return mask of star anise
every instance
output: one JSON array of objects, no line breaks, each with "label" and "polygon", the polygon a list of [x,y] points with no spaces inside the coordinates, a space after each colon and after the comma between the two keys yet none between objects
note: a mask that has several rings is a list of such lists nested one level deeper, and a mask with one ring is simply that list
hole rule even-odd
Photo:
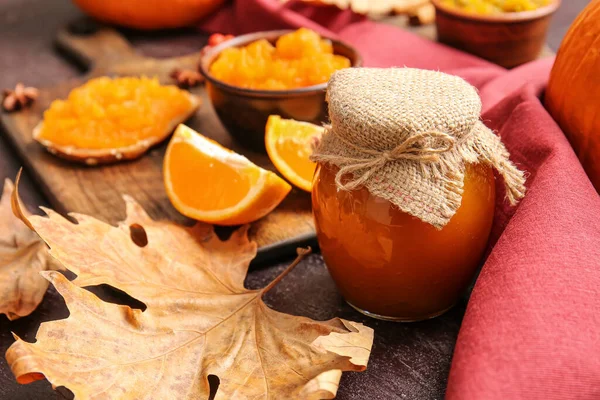
[{"label": "star anise", "polygon": [[36,88],[24,86],[22,83],[17,83],[17,84],[14,90],[5,89],[3,92],[3,98],[2,105],[5,111],[10,112],[19,110],[30,106],[34,102],[38,95],[38,91]]},{"label": "star anise", "polygon": [[181,69],[176,69],[171,72],[170,77],[174,79],[177,85],[181,88],[188,88],[195,87],[199,85],[204,82],[204,77],[198,72],[193,70]]}]

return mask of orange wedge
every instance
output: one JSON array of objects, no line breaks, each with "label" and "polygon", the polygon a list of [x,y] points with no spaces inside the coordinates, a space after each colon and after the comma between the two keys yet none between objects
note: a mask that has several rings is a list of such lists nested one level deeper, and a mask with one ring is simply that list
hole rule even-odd
[{"label": "orange wedge", "polygon": [[320,126],[305,122],[288,119],[283,119],[279,116],[275,115],[271,115],[268,120],[266,127],[265,140],[266,149],[270,159],[280,173],[294,185],[303,190],[310,192],[312,189],[312,181],[316,164],[308,159],[312,151],[312,143],[322,135],[324,128]]},{"label": "orange wedge", "polygon": [[290,185],[275,174],[257,166],[244,157],[207,138],[184,125],[179,124],[167,148],[163,168],[166,191],[171,202],[177,210],[187,217],[210,223],[222,225],[234,225],[245,224],[261,218],[274,209],[285,197],[291,189]]}]

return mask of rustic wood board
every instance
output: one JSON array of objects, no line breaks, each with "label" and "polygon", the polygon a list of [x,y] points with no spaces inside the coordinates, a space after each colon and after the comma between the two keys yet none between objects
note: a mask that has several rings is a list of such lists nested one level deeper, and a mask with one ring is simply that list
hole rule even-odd
[{"label": "rustic wood board", "polygon": [[[63,214],[74,212],[87,214],[114,225],[125,217],[125,207],[121,196],[128,193],[141,204],[153,218],[173,220],[185,224],[194,223],[175,211],[168,199],[163,185],[162,172],[162,163],[167,141],[155,148],[138,160],[101,167],[88,167],[59,159],[48,152],[32,138],[32,130],[42,118],[43,112],[55,98],[66,98],[70,90],[92,77],[103,75],[117,76],[138,75],[157,76],[162,83],[174,83],[168,75],[175,67],[194,68],[198,59],[198,54],[176,58],[154,59],[137,54],[123,36],[110,28],[102,28],[92,34],[76,35],[65,29],[58,34],[57,45],[64,53],[89,68],[89,73],[80,79],[60,83],[55,86],[40,89],[40,96],[32,108],[20,112],[0,114],[0,119],[6,133],[15,146],[25,166],[44,192],[53,208]],[[293,251],[296,247],[315,243],[315,237],[310,205],[310,195],[294,188],[281,205],[266,217],[252,224],[250,235],[259,245],[259,262]],[[261,167],[274,170],[267,156],[249,151],[236,144],[220,123],[211,106],[203,87],[191,89],[202,101],[200,108],[194,116],[186,122],[192,128],[246,156]]]}]

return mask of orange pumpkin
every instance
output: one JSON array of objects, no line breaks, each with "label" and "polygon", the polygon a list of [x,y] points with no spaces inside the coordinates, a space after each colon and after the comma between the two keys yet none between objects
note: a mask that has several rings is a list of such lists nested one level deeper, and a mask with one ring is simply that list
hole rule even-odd
[{"label": "orange pumpkin", "polygon": [[137,29],[151,30],[155,29],[183,27],[196,22],[214,11],[223,4],[225,0],[100,0],[73,0],[85,13],[101,21]]},{"label": "orange pumpkin", "polygon": [[559,49],[550,77],[545,96],[545,106],[565,133],[597,191],[600,193],[600,36],[600,0],[593,0],[588,5],[579,15],[569,29]]}]

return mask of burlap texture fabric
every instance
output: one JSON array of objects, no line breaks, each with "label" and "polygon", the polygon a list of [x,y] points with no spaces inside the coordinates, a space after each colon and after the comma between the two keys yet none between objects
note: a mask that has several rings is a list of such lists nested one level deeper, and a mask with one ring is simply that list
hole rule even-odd
[{"label": "burlap texture fabric", "polygon": [[504,179],[508,201],[514,205],[525,195],[525,176],[509,160],[508,152],[498,137],[480,121],[481,101],[475,89],[461,78],[439,72],[407,68],[351,68],[335,72],[328,84],[327,96],[331,124],[311,157],[313,161],[332,164],[340,168],[335,180],[339,190],[353,190],[364,185],[372,194],[388,200],[404,211],[440,229],[448,223],[461,204],[466,163],[485,163],[495,168]]}]

